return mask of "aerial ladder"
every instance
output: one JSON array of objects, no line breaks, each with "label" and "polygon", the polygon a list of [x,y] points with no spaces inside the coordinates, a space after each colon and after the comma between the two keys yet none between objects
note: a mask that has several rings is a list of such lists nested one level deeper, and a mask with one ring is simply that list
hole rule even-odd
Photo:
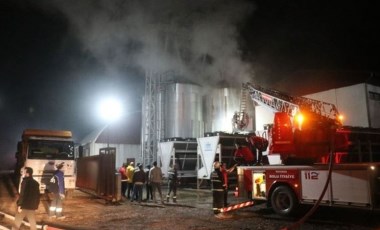
[{"label": "aerial ladder", "polygon": [[323,121],[340,126],[342,125],[341,118],[337,109],[335,105],[330,103],[325,102],[303,97],[291,96],[276,90],[270,89],[266,89],[260,86],[249,83],[244,83],[242,88],[246,89],[250,95],[252,100],[253,100],[259,104],[268,107],[277,112],[283,112],[293,117],[297,115],[298,113],[306,111],[310,113],[319,118],[319,120]]},{"label": "aerial ladder", "polygon": [[273,126],[268,130],[269,154],[280,154],[282,161],[286,164],[311,163],[317,162],[328,154],[332,137],[337,129],[343,125],[338,110],[334,104],[299,96],[291,96],[285,93],[276,90],[268,89],[262,87],[251,83],[244,83],[242,88],[246,90],[253,101],[260,105],[264,106],[275,112]]}]

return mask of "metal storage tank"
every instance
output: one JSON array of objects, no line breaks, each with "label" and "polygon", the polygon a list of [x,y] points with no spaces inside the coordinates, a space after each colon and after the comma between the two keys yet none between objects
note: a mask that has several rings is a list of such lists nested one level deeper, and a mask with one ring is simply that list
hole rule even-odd
[{"label": "metal storage tank", "polygon": [[[240,111],[241,93],[241,88],[215,88],[207,91],[204,96],[204,110],[205,132],[224,132],[231,133],[233,130],[232,120],[234,113]],[[248,97],[246,101],[246,111],[250,117],[248,126],[245,130],[249,131],[253,130],[252,118],[254,117],[254,113],[253,104],[252,100]]]},{"label": "metal storage tank", "polygon": [[166,85],[163,95],[163,102],[162,107],[163,111],[162,124],[164,128],[162,138],[171,138],[175,137],[186,138],[194,138],[203,136],[203,131],[202,104],[201,87],[197,85],[191,84],[174,83],[172,84]]}]

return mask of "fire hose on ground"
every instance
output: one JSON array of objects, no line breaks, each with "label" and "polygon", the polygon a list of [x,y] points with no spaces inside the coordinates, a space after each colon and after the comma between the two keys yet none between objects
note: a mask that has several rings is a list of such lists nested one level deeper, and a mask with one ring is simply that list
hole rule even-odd
[{"label": "fire hose on ground", "polygon": [[248,202],[244,202],[237,204],[226,207],[225,207],[218,209],[219,213],[223,213],[231,211],[235,211],[235,210],[247,207],[253,206],[254,204],[254,202],[252,201],[246,201]]},{"label": "fire hose on ground", "polygon": [[286,227],[281,229],[282,230],[287,230],[298,229],[318,208],[327,190],[329,184],[331,180],[331,176],[333,167],[335,151],[334,147],[335,139],[335,135],[334,131],[331,137],[330,149],[329,158],[329,167],[327,179],[321,194],[319,198],[312,208],[300,219],[296,222]]}]

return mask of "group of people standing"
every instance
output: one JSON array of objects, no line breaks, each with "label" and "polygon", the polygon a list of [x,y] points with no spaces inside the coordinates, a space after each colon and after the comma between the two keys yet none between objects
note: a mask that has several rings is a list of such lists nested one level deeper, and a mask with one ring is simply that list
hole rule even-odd
[{"label": "group of people standing", "polygon": [[[159,193],[161,204],[165,204],[164,203],[161,187],[163,177],[161,168],[157,166],[157,162],[155,161],[152,168],[149,164],[144,171],[142,164],[138,163],[134,168],[134,162],[130,162],[129,164],[125,163],[119,168],[119,172],[121,176],[121,193],[123,198],[131,201],[132,202],[135,200],[141,203],[143,195],[143,188],[145,184],[146,190],[146,201],[152,200],[153,202],[157,203],[156,195],[156,191]],[[169,170],[169,182],[168,187],[167,202],[169,202],[170,194],[173,191],[173,202],[176,202],[177,180],[178,179],[177,172],[177,167],[173,167],[173,170]]]},{"label": "group of people standing", "polygon": [[[146,201],[152,200],[157,203],[155,191],[158,191],[161,203],[164,204],[164,201],[161,188],[162,180],[162,173],[161,168],[157,166],[157,162],[153,162],[153,167],[148,166],[144,171],[142,164],[138,163],[135,169],[134,162],[130,162],[128,166],[125,162],[118,172],[121,174],[121,191],[123,197],[132,201],[136,200],[141,203],[143,195],[143,186],[146,185]],[[17,211],[14,224],[13,229],[19,229],[22,221],[26,216],[30,224],[30,229],[36,229],[35,210],[37,210],[40,202],[40,196],[39,183],[33,179],[33,169],[29,167],[25,167],[24,174],[18,201],[17,199]],[[228,169],[226,168],[226,164],[216,161],[214,164],[214,170],[211,176],[213,199],[213,207],[215,214],[219,208],[228,207],[227,199],[228,195],[228,175],[236,168],[237,164]],[[63,217],[63,211],[62,202],[65,197],[64,175],[63,171],[64,163],[57,164],[56,169],[48,185],[47,192],[53,195],[49,207],[49,217]],[[169,202],[172,191],[173,193],[172,197],[174,204],[177,200],[178,169],[175,163],[172,168],[168,171],[168,191],[165,202]]]},{"label": "group of people standing", "polygon": [[[134,162],[130,162],[129,164],[125,163],[119,168],[119,173],[121,176],[121,193],[123,198],[126,199],[131,199],[131,195],[133,195],[133,187],[134,183],[133,182],[133,178],[135,171]],[[140,167],[136,167],[138,168],[136,170],[140,171]],[[145,173],[144,175],[144,182],[145,180]]]}]

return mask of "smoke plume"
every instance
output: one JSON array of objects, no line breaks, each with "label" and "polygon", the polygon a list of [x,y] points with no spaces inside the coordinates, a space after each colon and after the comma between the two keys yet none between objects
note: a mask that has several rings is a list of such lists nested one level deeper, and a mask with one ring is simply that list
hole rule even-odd
[{"label": "smoke plume", "polygon": [[182,78],[195,83],[207,85],[225,82],[230,84],[244,82],[254,73],[249,65],[241,61],[240,53],[238,45],[238,26],[253,9],[252,5],[242,0],[198,0],[194,1],[180,0],[102,0],[98,1],[86,0],[66,0],[64,1],[55,1],[54,4],[68,19],[71,31],[79,38],[82,43],[84,51],[89,52],[110,72],[121,71],[126,68],[136,68],[157,73],[172,71]]}]

